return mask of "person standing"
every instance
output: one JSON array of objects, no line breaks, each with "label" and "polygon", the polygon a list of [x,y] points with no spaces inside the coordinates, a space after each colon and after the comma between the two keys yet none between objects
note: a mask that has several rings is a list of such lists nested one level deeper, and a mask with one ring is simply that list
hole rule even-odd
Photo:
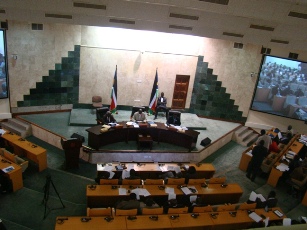
[{"label": "person standing", "polygon": [[272,140],[270,136],[266,134],[266,131],[265,130],[261,130],[261,134],[258,138],[256,142],[257,146],[262,139],[264,142],[264,146],[267,150],[268,152],[269,150],[269,148],[272,142]]},{"label": "person standing", "polygon": [[267,148],[264,147],[264,140],[260,140],[257,146],[254,147],[252,151],[252,157],[250,162],[248,166],[246,177],[250,179],[252,180],[250,181],[254,181],[259,170],[260,171],[261,171],[260,167],[261,167],[262,162],[267,155],[268,155],[268,151]]}]

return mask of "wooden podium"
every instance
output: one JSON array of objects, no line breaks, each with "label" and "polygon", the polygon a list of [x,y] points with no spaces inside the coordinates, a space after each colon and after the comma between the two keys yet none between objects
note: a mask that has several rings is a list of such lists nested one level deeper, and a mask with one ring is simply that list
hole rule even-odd
[{"label": "wooden podium", "polygon": [[61,139],[61,145],[65,152],[65,165],[66,169],[72,169],[79,168],[79,159],[80,149],[82,146],[82,141],[76,138],[72,138],[65,140]]}]

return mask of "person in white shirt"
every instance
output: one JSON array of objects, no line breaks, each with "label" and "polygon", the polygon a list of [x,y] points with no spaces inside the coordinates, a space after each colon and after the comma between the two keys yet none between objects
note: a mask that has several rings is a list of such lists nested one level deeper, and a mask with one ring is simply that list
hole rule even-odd
[{"label": "person in white shirt", "polygon": [[143,109],[139,109],[139,111],[134,113],[133,117],[133,121],[138,122],[146,122],[146,114],[141,110]]}]

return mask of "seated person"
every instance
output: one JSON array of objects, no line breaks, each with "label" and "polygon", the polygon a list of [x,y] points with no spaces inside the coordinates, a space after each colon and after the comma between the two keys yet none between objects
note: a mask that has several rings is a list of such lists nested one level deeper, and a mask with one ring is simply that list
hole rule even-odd
[{"label": "seated person", "polygon": [[140,179],[140,177],[139,177],[134,169],[130,169],[129,173],[130,171],[130,176],[124,179]]},{"label": "seated person", "polygon": [[138,213],[140,213],[140,203],[137,199],[137,197],[135,193],[130,193],[129,198],[128,202],[127,200],[126,202],[125,200],[120,202],[116,205],[116,209],[128,210],[133,209],[138,209]]},{"label": "seated person", "polygon": [[280,143],[285,144],[285,145],[289,143],[290,142],[292,138],[292,134],[290,132],[286,134],[286,137],[281,138]]},{"label": "seated person", "polygon": [[149,197],[144,201],[146,202],[140,202],[140,207],[141,209],[146,208],[151,208],[149,209],[158,208],[161,207],[156,203],[155,202],[151,197]]},{"label": "seated person", "polygon": [[262,202],[260,198],[257,198],[256,200],[256,204],[257,202],[256,208],[266,208],[264,207],[271,208],[276,207],[277,203],[276,192],[274,191],[270,191],[270,192],[266,201]]},{"label": "seated person", "polygon": [[96,178],[95,177],[95,182],[98,184],[100,184],[100,179],[109,179],[110,175],[110,172],[106,171],[100,171]]},{"label": "seated person", "polygon": [[156,110],[155,114],[155,118],[153,119],[156,119],[159,111],[161,111],[161,110],[166,112],[166,117],[168,117],[168,110],[166,106],[167,102],[166,96],[165,98],[164,96],[164,92],[161,92],[161,96],[159,98],[158,96]]},{"label": "seated person", "polygon": [[185,178],[185,184],[188,184],[189,179],[197,179],[197,177],[196,168],[194,166],[190,166],[186,172],[184,176]]},{"label": "seated person", "polygon": [[279,140],[278,136],[277,136],[273,138],[272,141],[271,145],[269,147],[269,152],[272,152],[279,153],[281,150],[278,145],[279,145]]},{"label": "seated person", "polygon": [[103,116],[103,120],[104,124],[115,123],[116,121],[114,117],[111,113],[110,111],[107,111],[105,115]]},{"label": "seated person", "polygon": [[171,208],[181,208],[185,207],[185,205],[178,203],[179,202],[175,199],[170,199],[172,200],[168,200],[163,206],[163,211],[166,215],[168,213],[168,209]]},{"label": "seated person", "polygon": [[172,125],[179,126],[181,125],[180,118],[176,115],[178,114],[174,113],[173,116],[169,116],[167,121],[167,125]]},{"label": "seated person", "polygon": [[196,200],[189,204],[189,211],[187,211],[192,213],[193,212],[193,208],[196,207],[203,207],[207,205],[203,202],[203,201],[201,197],[197,197]]},{"label": "seated person", "polygon": [[135,122],[146,122],[146,116],[144,112],[143,113],[142,109],[139,109],[139,111],[134,113],[132,120]]}]

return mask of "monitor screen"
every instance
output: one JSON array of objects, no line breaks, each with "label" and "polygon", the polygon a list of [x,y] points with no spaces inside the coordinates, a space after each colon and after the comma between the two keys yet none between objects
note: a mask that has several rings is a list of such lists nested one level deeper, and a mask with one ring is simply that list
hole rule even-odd
[{"label": "monitor screen", "polygon": [[7,98],[8,96],[8,79],[7,68],[6,41],[6,37],[5,30],[0,29],[0,99],[3,98]]},{"label": "monitor screen", "polygon": [[305,62],[267,55],[263,55],[258,76],[258,81],[256,85],[253,98],[250,109],[256,111],[272,114],[305,121],[307,120],[307,63]]}]

